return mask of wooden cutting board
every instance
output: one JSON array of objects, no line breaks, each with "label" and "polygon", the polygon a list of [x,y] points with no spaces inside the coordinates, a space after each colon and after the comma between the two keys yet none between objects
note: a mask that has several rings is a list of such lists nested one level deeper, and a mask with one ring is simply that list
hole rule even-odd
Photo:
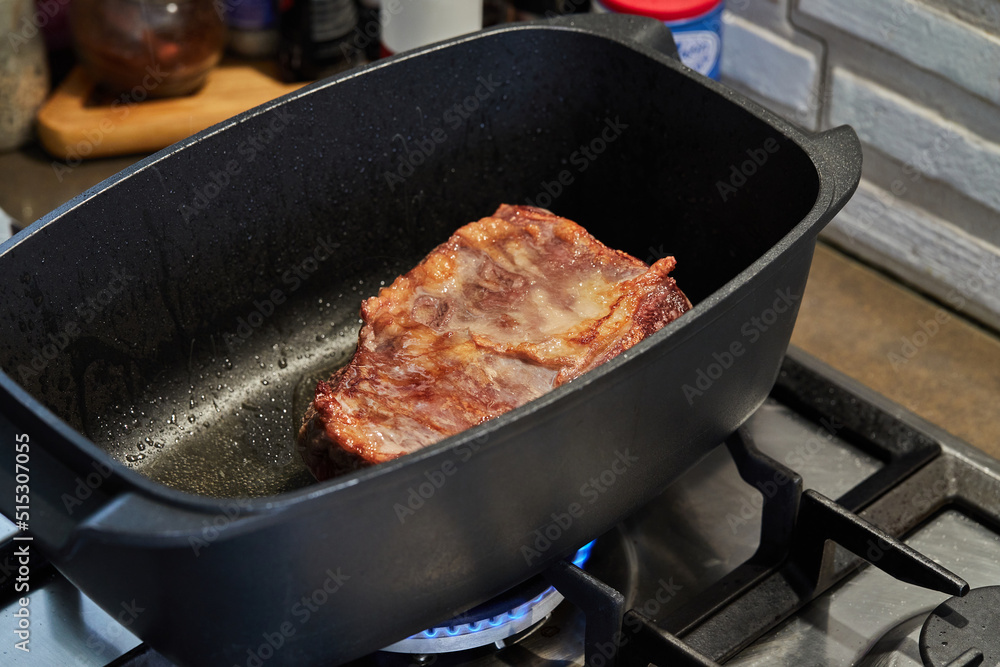
[{"label": "wooden cutting board", "polygon": [[211,71],[204,86],[196,93],[184,97],[138,100],[142,93],[95,101],[95,84],[81,67],[75,68],[53,93],[37,114],[38,132],[42,145],[53,156],[73,164],[80,160],[117,155],[154,152],[239,113],[299,88],[303,83],[286,84],[276,78],[274,64],[267,62],[226,61]]}]

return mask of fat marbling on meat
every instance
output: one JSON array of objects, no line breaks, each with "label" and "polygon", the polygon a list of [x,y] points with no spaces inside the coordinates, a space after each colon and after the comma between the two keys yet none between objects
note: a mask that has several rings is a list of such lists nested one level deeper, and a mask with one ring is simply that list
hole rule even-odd
[{"label": "fat marbling on meat", "polygon": [[692,306],[668,274],[676,264],[673,257],[662,258],[650,266],[628,254],[606,247],[578,224],[536,207],[501,205],[494,215],[461,227],[414,268],[362,304],[362,323],[357,350],[350,362],[316,387],[315,396],[299,433],[299,446],[308,467],[320,481],[348,470],[397,458],[512,410],[604,363],[663,327]]}]

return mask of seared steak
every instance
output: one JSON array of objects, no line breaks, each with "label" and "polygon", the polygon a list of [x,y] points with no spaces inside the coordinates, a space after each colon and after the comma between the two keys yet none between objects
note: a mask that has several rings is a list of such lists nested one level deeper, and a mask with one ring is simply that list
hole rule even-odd
[{"label": "seared steak", "polygon": [[538,208],[502,205],[493,216],[463,226],[410,271],[364,302],[358,348],[350,363],[319,384],[298,437],[307,466],[320,481],[349,469],[390,460],[507,412],[588,371],[633,346],[688,310],[692,305],[668,275],[676,263],[670,256],[648,266],[630,255],[606,247],[575,223]]}]

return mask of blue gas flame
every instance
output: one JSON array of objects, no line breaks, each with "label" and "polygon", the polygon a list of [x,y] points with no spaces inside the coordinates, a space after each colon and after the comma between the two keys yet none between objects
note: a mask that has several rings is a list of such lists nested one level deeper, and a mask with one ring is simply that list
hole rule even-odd
[{"label": "blue gas flame", "polygon": [[[511,610],[494,617],[457,625],[432,628],[419,633],[413,637],[432,639],[444,636],[453,637],[461,635],[468,635],[483,631],[489,628],[496,628],[523,617],[530,612],[533,607],[546,598],[556,593],[555,587],[549,587],[539,595]],[[585,545],[578,550],[572,560],[573,564],[582,568],[589,558],[596,540]]]}]

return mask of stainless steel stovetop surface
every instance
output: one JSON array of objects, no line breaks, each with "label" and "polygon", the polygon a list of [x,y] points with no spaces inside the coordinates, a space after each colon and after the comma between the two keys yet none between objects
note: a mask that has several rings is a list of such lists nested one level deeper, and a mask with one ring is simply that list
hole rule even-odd
[{"label": "stainless steel stovetop surface", "polygon": [[[626,595],[626,609],[635,608],[656,621],[667,616],[749,558],[758,546],[763,494],[742,481],[727,449],[721,445],[655,500],[598,540],[587,570]],[[948,596],[897,581],[869,566],[820,596],[789,620],[741,652],[726,664],[746,666],[781,665],[843,665],[911,667],[921,665],[916,642],[924,617]],[[39,590],[32,591],[32,654],[13,650],[13,641],[0,645],[0,664],[105,666],[141,643],[114,618],[129,615],[125,609],[107,615],[62,577],[55,575]],[[774,399],[768,399],[747,425],[761,451],[801,473],[805,486],[835,499],[884,466],[882,462]],[[492,646],[468,653],[418,657],[380,653],[357,661],[355,665],[517,665],[569,667],[583,664],[583,615],[566,602],[518,642],[499,650]],[[955,509],[945,509],[910,535],[906,541],[977,587],[1000,584],[1000,534]],[[1000,480],[1000,463],[965,446],[944,453],[985,478]],[[0,636],[12,637],[13,621],[9,607],[0,612]],[[149,652],[143,664],[167,664]]]},{"label": "stainless steel stovetop surface", "polygon": [[[727,664],[745,667],[855,665],[859,667],[922,667],[918,641],[923,622],[932,611],[950,596],[899,582],[873,567],[867,567],[812,603],[778,629],[768,634]],[[947,510],[906,540],[908,544],[966,579],[972,588],[995,585],[1000,581],[1000,535],[957,511]]]},{"label": "stainless steel stovetop surface", "polygon": [[[762,493],[742,480],[727,448],[720,445],[680,480],[614,530],[623,542],[623,552],[633,561],[628,569],[631,580],[626,584],[618,572],[603,571],[599,562],[587,569],[626,594],[626,608],[637,608],[654,620],[659,620],[751,557],[759,544]],[[813,488],[834,499],[880,468],[882,463],[773,399],[768,399],[746,424],[761,451],[782,462],[790,462],[803,477],[805,488]],[[669,589],[671,600],[658,605],[663,587]]]}]

